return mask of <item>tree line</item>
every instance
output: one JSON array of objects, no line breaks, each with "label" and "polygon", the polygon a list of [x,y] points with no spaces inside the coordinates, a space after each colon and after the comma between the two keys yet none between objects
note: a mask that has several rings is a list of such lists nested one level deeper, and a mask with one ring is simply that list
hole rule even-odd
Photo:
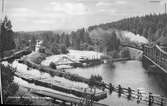
[{"label": "tree line", "polygon": [[[43,45],[50,49],[50,50],[56,54],[63,53],[68,53],[67,48],[75,49],[80,50],[95,50],[104,51],[104,49],[107,51],[118,49],[120,42],[117,36],[115,36],[116,32],[114,31],[110,33],[102,33],[103,38],[101,39],[97,39],[97,37],[92,37],[90,33],[95,30],[99,28],[100,28],[107,31],[109,29],[113,29],[126,30],[132,32],[136,34],[139,34],[154,42],[161,43],[162,45],[166,45],[167,39],[167,15],[165,14],[157,14],[159,15],[153,14],[152,14],[140,17],[133,17],[110,23],[102,24],[88,27],[88,29],[86,29],[82,28],[77,30],[70,33],[57,33],[52,31],[48,31],[28,32],[14,32],[14,38],[15,45],[13,42],[4,45],[8,47],[2,47],[5,48],[9,48],[16,45],[16,49],[22,49],[27,46],[35,45],[37,39],[39,40],[43,40]],[[11,30],[10,33],[6,34],[6,32],[3,32],[5,36],[4,37],[2,41],[2,42],[13,39],[12,37],[8,37],[9,35],[13,33]],[[8,21],[9,26],[11,27],[10,23],[12,22]]]},{"label": "tree line", "polygon": [[[89,36],[88,32],[86,32],[84,28],[74,32],[74,31],[70,33],[63,33],[65,32],[60,33],[56,33],[52,31],[43,31],[39,33],[40,32],[32,32],[34,33],[26,32],[15,32],[15,39],[16,47],[17,49],[21,49],[25,47],[30,45],[34,45],[36,40],[41,40],[43,41],[42,45],[48,48],[50,48],[50,50],[56,54],[63,53],[60,51],[64,51],[68,48],[76,49],[78,50],[87,49],[89,43],[90,44],[91,44],[91,40]],[[59,50],[60,49],[62,50]]]},{"label": "tree line", "polygon": [[139,17],[139,16],[123,19],[119,21],[103,24],[92,26],[91,26],[87,29],[90,31],[94,29],[99,28],[99,27],[106,30],[112,28],[116,29],[129,31],[134,33],[136,34],[140,34],[142,36],[146,37],[150,41],[154,42],[159,43],[162,45],[163,45],[167,46],[167,15],[165,14],[149,14],[151,15],[147,15]]},{"label": "tree line", "polygon": [[15,32],[15,38],[16,48],[18,49],[22,49],[27,46],[35,45],[36,44],[36,40],[41,40],[43,41],[42,45],[47,48],[49,48],[50,51],[55,54],[66,53],[68,53],[68,50],[66,49],[84,50],[93,50],[104,51],[104,49],[108,51],[114,50],[119,48],[118,47],[120,42],[118,38],[117,37],[116,32],[114,31],[111,33],[103,33],[104,37],[101,38],[103,39],[99,39],[95,37],[91,37],[90,32],[86,29],[82,28],[75,31],[70,32],[72,33],[63,33],[65,32],[60,33],[56,33],[52,31],[45,31],[38,33],[40,32],[32,32],[34,33],[26,32]]}]

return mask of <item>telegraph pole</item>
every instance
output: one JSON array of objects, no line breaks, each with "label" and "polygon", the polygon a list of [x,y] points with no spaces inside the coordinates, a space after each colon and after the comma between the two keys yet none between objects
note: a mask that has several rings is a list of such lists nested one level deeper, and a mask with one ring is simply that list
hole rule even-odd
[{"label": "telegraph pole", "polygon": [[[3,93],[2,88],[2,70],[0,66],[0,91],[1,95],[0,93],[1,97],[1,104],[3,104],[3,95],[2,91]],[[0,37],[2,37],[2,33],[1,29],[3,20],[4,10],[4,0],[2,0],[2,22],[0,24]],[[3,56],[3,45],[1,43],[1,49],[0,47],[1,51],[0,52],[1,52],[0,55],[2,56],[0,56],[2,60]],[[0,38],[1,40],[3,39],[1,38]]]},{"label": "telegraph pole", "polygon": [[4,12],[4,0],[2,0],[2,15]]},{"label": "telegraph pole", "polygon": [[165,2],[164,6],[165,4],[165,15],[167,12],[166,7],[167,3]]},{"label": "telegraph pole", "polygon": [[[167,1],[166,1],[162,4],[164,4],[164,11],[166,15],[167,13]],[[151,1],[148,2],[152,3],[159,3],[163,2],[158,0],[155,0]]]}]

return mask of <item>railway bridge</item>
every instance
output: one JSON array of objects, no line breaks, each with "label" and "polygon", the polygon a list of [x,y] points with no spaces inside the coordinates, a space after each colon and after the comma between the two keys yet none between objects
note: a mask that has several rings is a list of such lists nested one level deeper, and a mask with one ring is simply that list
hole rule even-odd
[{"label": "railway bridge", "polygon": [[149,46],[145,45],[143,47],[143,57],[146,58],[159,68],[166,73],[167,73],[167,49],[165,48],[161,48],[160,46],[156,45]]},{"label": "railway bridge", "polygon": [[[159,68],[166,73],[167,73],[167,47],[163,47],[156,44],[148,45],[147,44],[139,46],[126,42],[124,42],[120,45],[136,49],[143,51],[143,58],[148,60],[153,64]],[[145,62],[142,64],[148,65],[147,62]]]}]

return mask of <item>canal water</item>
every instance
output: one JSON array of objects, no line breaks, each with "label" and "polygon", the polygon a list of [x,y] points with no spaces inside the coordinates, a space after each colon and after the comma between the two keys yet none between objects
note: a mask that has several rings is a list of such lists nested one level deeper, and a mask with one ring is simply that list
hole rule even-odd
[{"label": "canal water", "polygon": [[[151,91],[153,93],[167,97],[167,81],[165,81],[162,75],[158,74],[151,74],[146,71],[142,66],[142,63],[139,61],[134,60],[134,61],[121,62],[117,62],[113,64],[104,64],[97,66],[85,68],[83,68],[69,69],[68,71],[72,73],[76,73],[80,75],[88,78],[92,75],[101,75],[104,81],[109,83],[110,82],[114,84],[115,85],[121,84],[124,87],[130,87],[133,89],[139,89],[147,91]],[[126,98],[127,97],[123,97],[119,98],[118,95],[119,94],[113,93],[110,95],[105,99],[100,101],[100,103],[102,103],[106,104],[110,106],[148,106],[146,105],[148,104],[144,103],[137,104],[135,100],[128,101]]]}]

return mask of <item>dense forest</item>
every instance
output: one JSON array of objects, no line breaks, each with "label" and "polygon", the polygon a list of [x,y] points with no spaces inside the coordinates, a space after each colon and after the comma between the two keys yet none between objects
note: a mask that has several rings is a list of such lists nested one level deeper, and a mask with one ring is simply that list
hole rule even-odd
[{"label": "dense forest", "polygon": [[90,38],[88,32],[85,31],[85,29],[81,29],[75,32],[67,33],[61,32],[63,33],[56,33],[52,31],[48,31],[34,32],[15,32],[14,36],[16,44],[16,48],[19,49],[21,49],[27,46],[35,45],[36,44],[36,40],[40,40],[43,41],[42,45],[47,48],[54,54],[67,53],[67,48],[70,48],[80,50],[91,49],[93,48],[87,46],[92,44],[90,43],[92,43]]},{"label": "dense forest", "polygon": [[[91,36],[93,34],[89,34],[92,32],[87,32],[89,31],[83,28],[82,28],[75,31],[70,32],[72,33],[63,33],[65,32],[59,33],[55,33],[51,31],[32,32],[15,32],[14,36],[16,45],[16,49],[22,49],[27,46],[35,45],[36,44],[36,40],[42,40],[43,42],[43,46],[48,48],[50,49],[52,53],[57,54],[63,53],[67,53],[66,49],[68,48],[72,49],[81,50],[97,50],[101,51],[105,48],[103,47],[107,47],[106,49],[109,51],[113,49],[117,49],[118,48],[119,38],[118,40],[115,31],[109,32],[99,33],[104,36],[101,38],[103,39],[97,39],[97,37]],[[98,45],[98,49],[97,47]],[[112,35],[114,36],[111,36]]]},{"label": "dense forest", "polygon": [[160,15],[153,14],[149,14],[151,15],[141,16],[143,17],[136,16],[138,17],[133,17],[129,18],[114,22],[103,24],[92,26],[89,27],[88,30],[91,31],[97,28],[101,28],[105,30],[111,29],[112,28],[116,29],[129,31],[134,33],[136,34],[140,34],[140,35],[145,37],[151,41],[159,43],[163,45],[167,45],[167,15],[165,14],[158,14]]}]

